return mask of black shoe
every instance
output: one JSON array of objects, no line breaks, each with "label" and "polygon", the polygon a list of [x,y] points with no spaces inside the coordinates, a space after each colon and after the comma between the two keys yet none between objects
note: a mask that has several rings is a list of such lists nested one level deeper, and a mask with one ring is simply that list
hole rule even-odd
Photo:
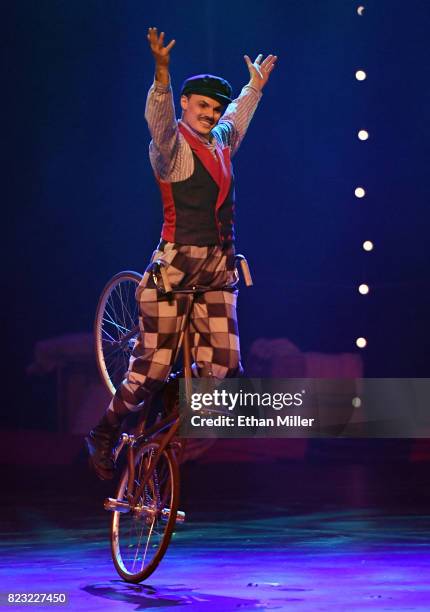
[{"label": "black shoe", "polygon": [[100,422],[88,435],[85,440],[89,454],[89,460],[91,466],[101,480],[108,480],[113,478],[115,466],[114,461],[114,448],[119,438],[121,426],[114,415],[105,415]]}]

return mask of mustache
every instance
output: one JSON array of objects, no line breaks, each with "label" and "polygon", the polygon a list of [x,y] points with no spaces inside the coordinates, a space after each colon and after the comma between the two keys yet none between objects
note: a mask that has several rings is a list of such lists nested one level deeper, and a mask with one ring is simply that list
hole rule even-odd
[{"label": "mustache", "polygon": [[198,118],[199,120],[203,120],[207,121],[212,125],[214,124],[214,120],[206,116],[199,116]]}]

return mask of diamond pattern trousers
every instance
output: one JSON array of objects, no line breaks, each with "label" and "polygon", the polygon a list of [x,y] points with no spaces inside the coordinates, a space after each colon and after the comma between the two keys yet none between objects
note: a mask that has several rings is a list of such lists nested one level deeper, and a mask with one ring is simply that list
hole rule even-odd
[{"label": "diamond pattern trousers", "polygon": [[121,418],[130,412],[142,409],[143,403],[162,387],[170,373],[178,352],[185,323],[189,316],[189,323],[194,375],[211,375],[219,379],[240,375],[242,371],[236,310],[237,296],[237,279],[234,267],[234,251],[216,246],[202,247],[179,245],[162,241],[150,261],[163,260],[172,289],[195,288],[202,290],[192,294],[175,294],[169,302],[165,296],[159,295],[149,265],[135,294],[139,304],[139,318],[140,336],[130,358],[128,370],[109,407]]}]

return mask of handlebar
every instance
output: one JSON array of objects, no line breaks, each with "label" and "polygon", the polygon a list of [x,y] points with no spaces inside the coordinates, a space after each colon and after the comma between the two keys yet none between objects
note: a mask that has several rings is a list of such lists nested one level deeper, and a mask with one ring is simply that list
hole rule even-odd
[{"label": "handlebar", "polygon": [[244,255],[240,254],[235,255],[235,260],[236,270],[237,268],[237,262],[240,262],[240,266],[244,280],[246,286],[248,287],[253,286],[253,282],[252,277],[250,271],[249,265]]},{"label": "handlebar", "polygon": [[[200,293],[213,290],[211,287],[195,287],[188,289],[177,289],[173,290],[170,283],[166,269],[167,263],[161,259],[157,259],[152,263],[151,268],[152,274],[156,287],[166,296],[168,300],[172,299],[174,293]],[[242,273],[245,284],[248,287],[253,286],[253,282],[250,270],[249,265],[244,255],[238,253],[235,257],[235,263],[238,279],[239,281],[238,264],[240,264],[240,269]]]}]

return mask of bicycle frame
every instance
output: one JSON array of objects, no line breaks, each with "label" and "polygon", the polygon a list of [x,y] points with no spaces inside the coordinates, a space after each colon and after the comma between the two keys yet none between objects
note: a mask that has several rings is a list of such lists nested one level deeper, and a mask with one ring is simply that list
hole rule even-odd
[{"label": "bicycle frame", "polygon": [[[156,469],[159,459],[174,437],[181,423],[181,416],[175,413],[166,417],[141,434],[136,438],[130,438],[127,459],[129,474],[127,491],[129,504],[131,508],[135,507],[136,503]],[[169,427],[168,433],[159,441],[159,447],[151,464],[138,488],[134,491],[135,471],[135,448],[155,437]],[[196,294],[212,290],[211,288],[199,288],[176,290],[172,290],[165,269],[165,263],[159,259],[152,263],[152,272],[155,283],[170,302],[175,294]],[[182,344],[184,367],[185,396],[189,402],[192,390],[191,351],[189,329],[191,311],[191,307],[184,322],[182,343],[179,342],[178,352],[175,357],[175,362]],[[239,254],[234,260],[240,264],[245,283],[248,287],[253,284],[248,264],[246,258]],[[127,343],[136,331],[132,330],[121,339],[123,343]],[[237,281],[239,276],[237,273]]]}]

